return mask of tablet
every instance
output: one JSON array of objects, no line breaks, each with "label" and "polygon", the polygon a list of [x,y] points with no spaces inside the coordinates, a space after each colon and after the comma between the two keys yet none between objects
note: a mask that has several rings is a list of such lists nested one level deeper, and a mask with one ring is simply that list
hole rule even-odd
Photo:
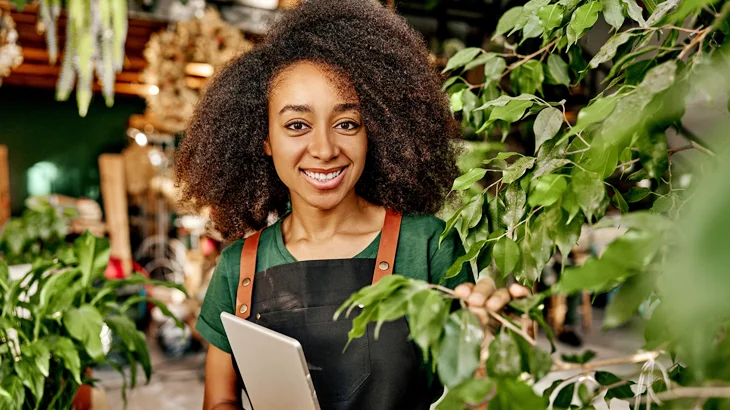
[{"label": "tablet", "polygon": [[294,410],[316,410],[320,409],[305,357],[300,343],[294,339],[230,314],[223,312],[221,318],[248,395],[253,410],[289,409]]}]

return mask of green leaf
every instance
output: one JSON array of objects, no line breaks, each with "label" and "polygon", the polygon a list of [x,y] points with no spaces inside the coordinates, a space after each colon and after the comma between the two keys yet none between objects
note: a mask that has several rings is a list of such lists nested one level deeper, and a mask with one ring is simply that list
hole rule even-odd
[{"label": "green leaf", "polygon": [[597,21],[599,12],[602,10],[602,6],[600,2],[596,1],[592,1],[579,7],[574,13],[569,24],[567,33],[570,44],[573,44],[584,35],[586,31],[592,27]]},{"label": "green leaf", "polygon": [[[537,91],[542,92],[542,84],[545,80],[542,65],[539,61],[534,60],[530,60],[514,69],[510,74],[510,81],[515,92],[521,94],[533,94]],[[513,122],[520,118],[515,119],[507,122]]]},{"label": "green leaf", "polygon": [[[561,221],[555,226],[555,242],[562,255],[565,257],[570,254],[570,253],[580,237],[581,229],[583,222],[582,218],[576,218],[564,215],[563,214]],[[576,213],[578,212],[576,208]]]},{"label": "green leaf", "polygon": [[[626,32],[622,32],[613,36],[603,45],[599,51],[591,60],[588,65],[592,68],[597,68],[601,64],[610,60],[614,57],[619,46],[623,45],[632,38],[632,33]],[[609,0],[617,2],[619,0]]]},{"label": "green leaf", "polygon": [[510,184],[515,181],[522,177],[527,170],[533,166],[535,162],[535,158],[526,156],[518,159],[506,169],[503,171],[503,175],[502,182],[505,184]]},{"label": "green leaf", "polygon": [[489,121],[490,122],[497,120],[502,120],[511,123],[521,119],[526,110],[534,104],[530,101],[511,100],[506,105],[495,107],[490,114]]},{"label": "green leaf", "polygon": [[700,10],[705,6],[708,6],[718,2],[718,0],[683,0],[680,5],[676,12],[671,15],[673,21],[677,23],[681,23],[685,20],[687,16]]},{"label": "green leaf", "polygon": [[618,97],[605,97],[594,100],[592,104],[582,109],[581,110],[578,115],[576,125],[568,132],[564,138],[566,138],[581,132],[591,125],[605,120],[614,110],[618,102]]},{"label": "green leaf", "polygon": [[447,279],[457,276],[461,271],[463,263],[470,261],[477,257],[481,249],[486,242],[487,241],[481,241],[474,244],[468,252],[464,255],[458,258],[447,270],[445,276],[441,280],[442,282]]},{"label": "green leaf", "polygon": [[614,196],[612,197],[612,201],[616,207],[620,210],[622,214],[628,213],[628,205],[624,199],[619,191],[614,187],[613,189],[614,191]]},{"label": "green leaf", "polygon": [[605,20],[609,25],[613,26],[615,30],[619,30],[623,24],[624,18],[622,7],[619,0],[600,0],[603,7],[603,16]]},{"label": "green leaf", "polygon": [[22,355],[21,360],[15,362],[15,371],[22,381],[23,384],[30,390],[37,402],[41,401],[44,393],[45,377],[37,367],[32,356]]},{"label": "green leaf", "polygon": [[578,292],[589,291],[598,293],[612,289],[615,285],[631,275],[632,274],[621,266],[616,266],[608,262],[594,259],[588,259],[582,266],[573,268],[566,268],[560,278],[559,282],[553,287],[554,291],[570,295]]},{"label": "green leaf", "polygon": [[486,363],[487,372],[491,377],[506,378],[511,378],[519,376],[522,371],[522,365],[520,351],[518,345],[514,339],[509,335],[507,331],[501,331],[489,345],[489,356]]},{"label": "green leaf", "polygon": [[75,240],[74,245],[75,251],[78,256],[78,261],[82,274],[82,283],[84,287],[87,287],[92,279],[103,276],[103,273],[108,264],[110,251],[109,243],[106,238],[98,238],[94,236],[87,230],[85,233]]},{"label": "green leaf", "polygon": [[509,306],[514,309],[522,313],[527,313],[539,306],[543,301],[546,295],[542,294],[536,294],[523,298],[515,299],[509,302]]},{"label": "green leaf", "polygon": [[530,372],[534,377],[536,382],[540,380],[548,374],[552,368],[553,362],[550,353],[536,346],[529,350],[529,364]]},{"label": "green leaf", "polygon": [[518,245],[511,239],[505,236],[495,243],[493,251],[493,257],[495,262],[503,277],[505,277],[513,271],[519,261],[520,255],[520,251]]},{"label": "green leaf", "polygon": [[462,89],[450,95],[450,108],[452,113],[460,111],[463,109],[463,100],[462,98],[465,91],[467,91],[466,89]]},{"label": "green leaf", "polygon": [[463,78],[459,76],[454,76],[447,79],[442,86],[442,90],[445,90],[456,83],[456,81],[462,80],[463,82]]},{"label": "green leaf", "polygon": [[653,214],[646,211],[636,211],[625,215],[621,215],[620,218],[607,218],[603,219],[593,226],[594,229],[599,229],[607,227],[619,227],[625,229],[631,229],[633,228],[650,232],[662,233],[672,227],[672,223],[666,218],[660,215]]},{"label": "green leaf", "polygon": [[526,200],[526,196],[519,184],[512,184],[505,190],[505,212],[501,218],[510,231],[520,222],[525,211]]},{"label": "green leaf", "polygon": [[[610,400],[611,398],[624,399],[634,398],[634,394],[630,387],[633,382],[628,382],[627,384],[607,390],[606,399]],[[624,380],[611,373],[603,371],[597,371],[595,374],[596,381],[602,386],[611,386]]]},{"label": "green leaf", "polygon": [[473,168],[466,173],[455,180],[452,187],[452,191],[462,191],[468,189],[476,182],[484,178],[486,174],[487,170],[482,168]]},{"label": "green leaf", "polygon": [[478,110],[486,109],[490,107],[504,107],[509,103],[513,101],[538,101],[537,97],[532,94],[522,94],[514,97],[507,95],[502,95],[495,99],[487,101],[481,106],[475,109],[475,111]]},{"label": "green leaf", "polygon": [[658,5],[646,21],[646,25],[651,27],[655,25],[661,21],[668,13],[678,6],[680,2],[679,0],[666,0]]},{"label": "green leaf", "polygon": [[591,360],[596,357],[596,352],[590,350],[586,350],[581,354],[571,355],[567,355],[563,354],[562,357],[563,361],[570,363],[583,364],[587,363]]},{"label": "green leaf", "polygon": [[472,378],[479,365],[479,359],[482,331],[478,320],[469,310],[459,309],[450,315],[444,327],[444,333],[439,352],[437,369],[439,378],[445,386],[452,387]]},{"label": "green leaf", "polygon": [[537,152],[544,142],[553,138],[557,133],[559,131],[563,121],[563,116],[561,111],[553,107],[549,107],[542,110],[536,117],[533,128],[535,135],[536,142],[535,143],[535,152]]},{"label": "green leaf", "polygon": [[72,375],[77,384],[81,384],[81,364],[78,352],[72,340],[66,337],[52,336],[48,344],[51,348],[51,353],[56,356],[62,359],[66,368]]},{"label": "green leaf", "polygon": [[464,72],[474,68],[487,63],[491,60],[497,58],[497,55],[494,53],[484,53],[468,63],[464,66]]},{"label": "green leaf", "polygon": [[103,320],[97,309],[90,305],[83,305],[80,307],[67,310],[63,315],[63,322],[70,335],[75,339],[83,343],[88,354],[96,360],[100,360],[104,356],[101,340],[101,333],[103,324]]},{"label": "green leaf", "polygon": [[460,384],[449,389],[444,397],[438,404],[436,410],[463,410],[466,404],[471,404],[475,405],[483,400],[494,388],[494,384],[491,380],[484,378],[468,379]]},{"label": "green leaf", "polygon": [[554,4],[552,5],[548,5],[540,8],[537,14],[541,25],[547,33],[548,32],[560,26],[564,17],[564,8],[560,5]]},{"label": "green leaf", "polygon": [[675,61],[671,60],[654,67],[647,73],[642,81],[639,85],[639,88],[646,91],[652,95],[656,94],[669,88],[674,82],[676,76],[677,64]]},{"label": "green leaf", "polygon": [[575,168],[572,175],[572,181],[571,188],[575,195],[578,204],[588,219],[591,220],[593,216],[600,207],[602,201],[606,194],[602,178],[596,173],[583,171],[578,168]]},{"label": "green leaf", "polygon": [[653,132],[648,135],[641,136],[637,141],[636,147],[639,151],[639,155],[640,161],[644,169],[646,169],[648,177],[659,180],[663,177],[669,166],[667,139],[664,132]]},{"label": "green leaf", "polygon": [[544,30],[540,23],[539,17],[534,14],[529,16],[528,15],[528,20],[523,29],[523,33],[522,40],[523,42],[530,38],[535,38],[541,36]]},{"label": "green leaf", "polygon": [[606,247],[601,257],[601,262],[608,262],[611,266],[637,270],[641,270],[648,266],[656,254],[660,246],[662,245],[656,232],[631,229],[612,242]]},{"label": "green leaf", "polygon": [[409,284],[397,290],[387,298],[382,301],[378,306],[376,327],[374,336],[376,340],[379,338],[381,328],[384,323],[393,321],[401,318],[406,315],[408,308],[408,302],[414,295],[425,289],[425,284],[419,283],[416,286],[414,282]]},{"label": "green leaf", "polygon": [[129,351],[134,352],[134,357],[142,366],[148,382],[151,374],[151,367],[150,358],[145,335],[140,331],[136,329],[136,325],[127,316],[119,315],[105,317],[105,322],[109,327],[113,334],[117,335],[127,347]]},{"label": "green leaf", "polygon": [[542,398],[537,395],[531,386],[522,381],[511,379],[499,379],[497,386],[497,395],[489,402],[489,410],[546,410],[546,405]]},{"label": "green leaf", "polygon": [[498,83],[501,78],[502,74],[506,68],[506,62],[504,58],[500,57],[496,57],[488,60],[484,65],[485,88],[493,84],[494,83]]},{"label": "green leaf", "polygon": [[497,28],[495,32],[495,36],[502,35],[512,30],[515,26],[522,15],[523,6],[518,6],[510,9],[503,14],[498,21]]},{"label": "green leaf", "polygon": [[646,22],[643,17],[642,12],[643,10],[638,5],[635,0],[622,0],[624,4],[626,4],[627,9],[629,17],[638,23],[642,27],[646,27]]},{"label": "green leaf", "polygon": [[631,187],[625,196],[626,201],[629,203],[634,203],[640,201],[645,198],[651,193],[651,189],[640,187]]},{"label": "green leaf", "polygon": [[514,152],[500,152],[494,157],[483,161],[482,164],[487,165],[493,162],[494,161],[502,161],[517,155],[521,156],[521,154]]},{"label": "green leaf", "polygon": [[[439,343],[449,312],[446,304],[442,296],[436,291],[429,289],[419,291],[411,298],[408,305],[409,325],[411,336],[421,349],[425,356],[429,352],[432,345]],[[424,362],[429,359],[424,356]],[[433,360],[438,359],[434,356]]]},{"label": "green leaf", "polygon": [[566,87],[570,85],[570,78],[568,72],[568,65],[559,55],[555,54],[549,54],[547,64],[548,72],[557,84],[561,84],[566,86]]},{"label": "green leaf", "polygon": [[621,325],[627,322],[637,310],[640,304],[650,296],[654,288],[656,278],[652,275],[648,273],[643,273],[630,278],[620,286],[616,296],[606,309],[606,317],[603,325],[604,329],[610,329]]},{"label": "green leaf", "polygon": [[533,182],[530,194],[528,197],[528,203],[531,207],[542,206],[548,207],[559,200],[567,188],[567,182],[564,175],[549,174],[536,179]]},{"label": "green leaf", "polygon": [[464,66],[470,62],[478,55],[484,50],[474,47],[470,47],[459,51],[452,57],[448,61],[446,66],[442,73],[453,70],[460,67]]}]

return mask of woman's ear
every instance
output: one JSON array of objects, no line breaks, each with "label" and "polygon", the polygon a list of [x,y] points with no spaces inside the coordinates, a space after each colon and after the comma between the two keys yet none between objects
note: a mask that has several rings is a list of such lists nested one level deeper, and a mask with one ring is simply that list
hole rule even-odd
[{"label": "woman's ear", "polygon": [[264,150],[267,156],[272,156],[272,153],[269,139],[267,138],[268,139],[264,141]]}]

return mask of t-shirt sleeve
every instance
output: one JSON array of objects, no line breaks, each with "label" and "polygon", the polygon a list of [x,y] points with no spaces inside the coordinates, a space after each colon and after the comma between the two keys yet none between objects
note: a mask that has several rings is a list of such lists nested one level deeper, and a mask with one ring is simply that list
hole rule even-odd
[{"label": "t-shirt sleeve", "polygon": [[231,295],[230,276],[239,272],[232,272],[229,261],[231,248],[241,248],[232,246],[223,252],[217,265],[206,293],[196,325],[196,330],[202,335],[204,339],[224,352],[231,353],[231,348],[220,317],[221,312],[234,313],[235,305],[235,295]]},{"label": "t-shirt sleeve", "polygon": [[473,274],[471,272],[471,267],[469,263],[464,263],[457,275],[448,279],[441,283],[447,271],[457,259],[465,254],[463,246],[456,230],[453,228],[439,245],[439,238],[443,230],[443,224],[442,229],[429,239],[429,252],[430,256],[429,267],[430,282],[442,285],[452,289],[461,284],[467,282],[474,282]]}]

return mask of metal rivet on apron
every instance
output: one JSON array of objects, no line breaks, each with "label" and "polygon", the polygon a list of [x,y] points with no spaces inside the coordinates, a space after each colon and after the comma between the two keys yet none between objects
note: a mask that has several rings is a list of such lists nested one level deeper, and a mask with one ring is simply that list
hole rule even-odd
[{"label": "metal rivet on apron", "polygon": [[242,314],[246,313],[248,309],[248,306],[246,304],[242,304],[239,309],[239,312]]},{"label": "metal rivet on apron", "polygon": [[256,318],[257,320],[260,319],[261,316],[260,313],[257,313]]},{"label": "metal rivet on apron", "polygon": [[389,265],[388,262],[384,261],[383,261],[378,264],[380,270],[385,271],[389,269]]},{"label": "metal rivet on apron", "polygon": [[244,287],[249,285],[251,281],[250,278],[245,278],[242,282],[242,284]]}]

